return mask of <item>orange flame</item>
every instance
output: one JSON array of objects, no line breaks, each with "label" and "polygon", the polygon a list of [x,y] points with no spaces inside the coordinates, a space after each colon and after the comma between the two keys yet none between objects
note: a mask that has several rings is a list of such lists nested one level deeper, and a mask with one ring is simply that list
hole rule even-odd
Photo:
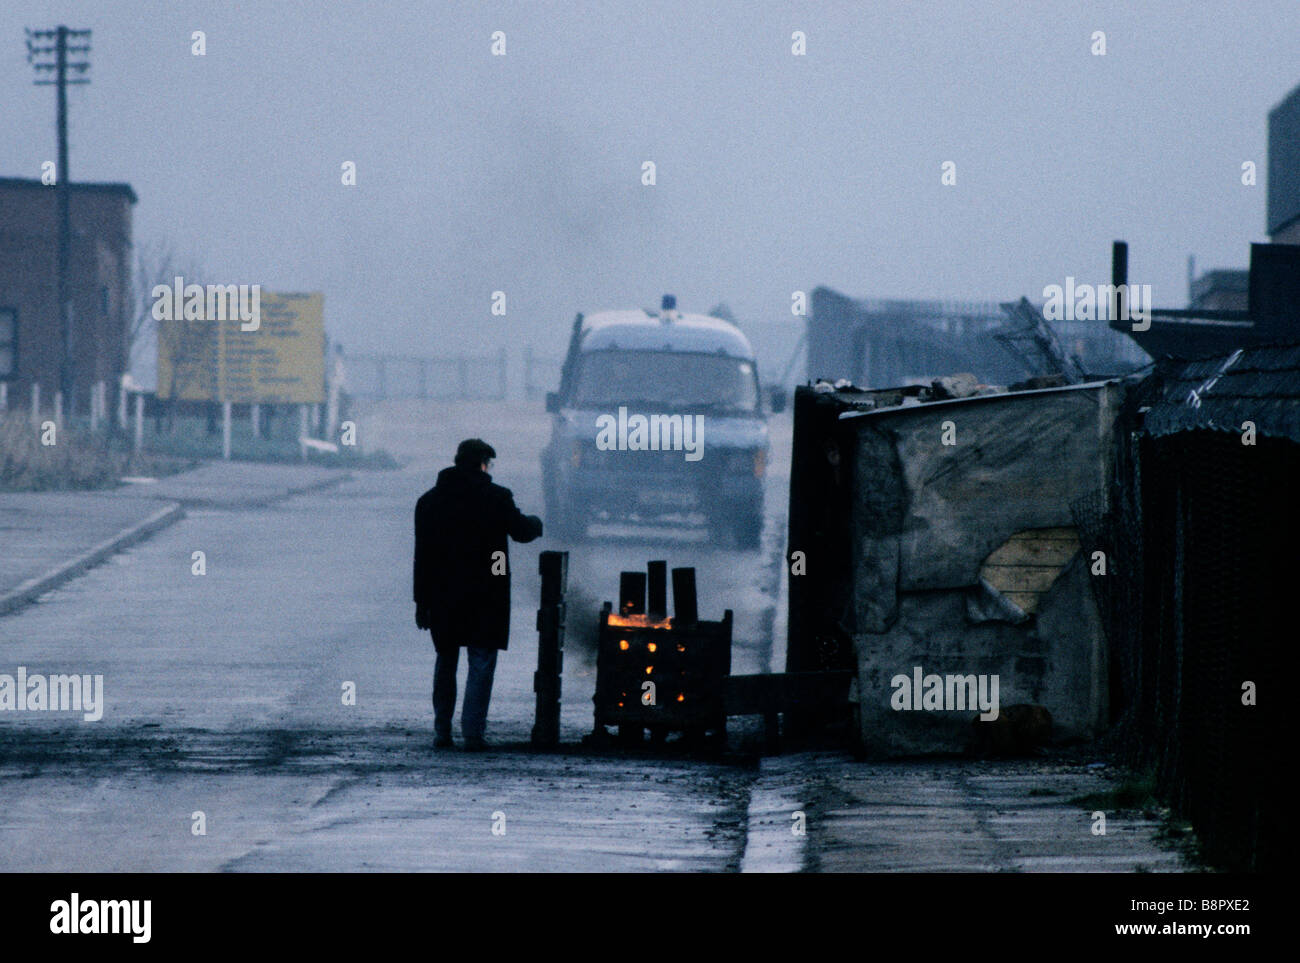
[{"label": "orange flame", "polygon": [[647,614],[619,614],[611,613],[607,619],[610,626],[642,628],[667,629],[671,627],[671,620],[667,617],[660,619],[653,619]]}]

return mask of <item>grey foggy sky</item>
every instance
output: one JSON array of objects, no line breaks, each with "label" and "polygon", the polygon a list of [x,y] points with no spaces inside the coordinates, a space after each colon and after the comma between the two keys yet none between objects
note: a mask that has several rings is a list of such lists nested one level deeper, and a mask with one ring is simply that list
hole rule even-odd
[{"label": "grey foggy sky", "polygon": [[[826,284],[854,296],[1038,298],[1047,283],[1108,280],[1110,240],[1129,240],[1131,280],[1152,284],[1158,307],[1186,303],[1186,254],[1196,253],[1198,268],[1246,265],[1249,241],[1265,240],[1266,114],[1300,79],[1300,5],[1297,0],[808,4],[663,2],[579,4],[34,2],[0,10],[0,176],[36,177],[55,152],[53,88],[31,87],[22,27],[93,27],[93,85],[70,92],[73,179],[130,182],[137,192],[136,241],[163,237],[207,267],[207,280],[324,292],[327,330],[351,349],[437,354],[532,341],[543,354],[560,354],[574,311],[654,304],[668,290],[690,311],[726,301],[741,320],[803,323],[789,315],[790,291]],[[507,292],[508,316],[488,314],[493,289]],[[508,56],[489,56],[492,31],[507,32]],[[940,162],[957,162],[957,187],[940,186]],[[640,186],[641,161],[656,161],[658,186]],[[806,31],[808,56],[791,56],[791,31]],[[341,186],[340,163],[357,162],[358,186]],[[1240,163],[1258,164],[1258,186],[1241,186]],[[1108,55],[1089,54],[1092,31],[1106,31]],[[207,56],[191,56],[191,31],[206,31]]]}]

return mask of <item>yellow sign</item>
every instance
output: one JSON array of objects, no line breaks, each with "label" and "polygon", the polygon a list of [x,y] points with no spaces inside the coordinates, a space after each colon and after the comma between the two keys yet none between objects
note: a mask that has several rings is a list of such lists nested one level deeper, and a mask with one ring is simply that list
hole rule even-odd
[{"label": "yellow sign", "polygon": [[237,311],[225,321],[191,320],[159,321],[157,397],[164,399],[245,403],[320,403],[324,401],[324,355],[323,294],[274,294],[261,292],[259,315],[255,323],[241,320]]}]

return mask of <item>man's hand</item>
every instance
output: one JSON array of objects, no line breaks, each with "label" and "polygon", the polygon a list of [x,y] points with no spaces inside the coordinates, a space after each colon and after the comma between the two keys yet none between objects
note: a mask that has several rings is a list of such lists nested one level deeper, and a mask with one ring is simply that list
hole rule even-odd
[{"label": "man's hand", "polygon": [[428,630],[431,626],[428,609],[417,604],[415,616],[415,621],[418,629],[423,630]]}]

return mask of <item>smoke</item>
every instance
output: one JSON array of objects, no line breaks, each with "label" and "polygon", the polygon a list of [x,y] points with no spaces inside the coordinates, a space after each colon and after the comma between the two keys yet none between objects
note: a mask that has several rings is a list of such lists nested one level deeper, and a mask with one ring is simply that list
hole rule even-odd
[{"label": "smoke", "polygon": [[[599,292],[612,283],[625,289],[630,300],[644,284],[635,279],[645,260],[638,249],[629,249],[628,238],[637,238],[637,245],[650,244],[660,232],[653,190],[637,196],[636,161],[629,156],[626,164],[612,163],[599,131],[587,131],[582,138],[556,118],[519,114],[507,125],[508,140],[475,146],[478,163],[472,190],[453,203],[448,213],[453,241],[446,255],[448,275],[459,278],[455,286],[482,299],[471,306],[471,316],[483,314],[491,290],[506,290],[512,338],[521,324],[545,323],[552,334],[547,343],[553,352],[561,349],[572,313],[602,299]],[[510,339],[501,331],[478,331],[479,336],[495,333],[502,344]]]},{"label": "smoke", "polygon": [[601,603],[584,586],[571,584],[566,591],[565,642],[566,651],[576,652],[586,663],[595,664],[597,654],[599,626],[598,622]]}]

